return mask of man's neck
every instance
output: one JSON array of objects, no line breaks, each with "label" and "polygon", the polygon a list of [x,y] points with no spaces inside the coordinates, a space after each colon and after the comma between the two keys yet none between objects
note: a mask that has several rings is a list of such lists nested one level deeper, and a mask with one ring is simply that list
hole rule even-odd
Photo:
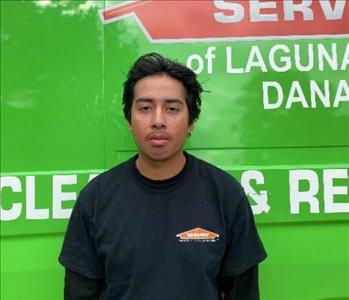
[{"label": "man's neck", "polygon": [[158,161],[150,159],[140,153],[136,161],[136,166],[139,172],[144,176],[150,179],[155,180],[165,180],[173,177],[179,173],[184,167],[186,160],[185,156],[182,152],[177,155],[167,160],[160,160]]}]

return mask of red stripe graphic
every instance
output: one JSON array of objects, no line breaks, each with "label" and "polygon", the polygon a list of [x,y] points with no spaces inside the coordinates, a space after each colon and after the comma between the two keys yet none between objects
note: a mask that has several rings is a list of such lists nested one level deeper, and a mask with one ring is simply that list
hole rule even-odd
[{"label": "red stripe graphic", "polygon": [[[300,0],[287,0],[291,5],[279,0],[269,1],[261,0],[257,1],[252,5],[252,1],[242,0],[237,1],[227,0],[196,0],[192,1],[188,0],[150,0],[146,1],[139,1],[127,2],[122,5],[111,7],[101,11],[101,18],[106,23],[113,22],[130,15],[135,15],[151,40],[214,39],[222,39],[252,37],[285,36],[330,35],[349,35],[349,2],[340,0],[315,0],[306,3]],[[262,20],[269,17],[269,21]],[[255,8],[257,3],[259,7]]]}]

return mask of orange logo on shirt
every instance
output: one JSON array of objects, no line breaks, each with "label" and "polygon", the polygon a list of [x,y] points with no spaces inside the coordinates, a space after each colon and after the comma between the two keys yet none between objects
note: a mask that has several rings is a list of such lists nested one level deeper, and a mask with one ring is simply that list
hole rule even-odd
[{"label": "orange logo on shirt", "polygon": [[201,241],[212,242],[216,241],[219,237],[219,234],[203,229],[198,227],[194,229],[180,233],[175,236],[179,238],[179,241]]}]

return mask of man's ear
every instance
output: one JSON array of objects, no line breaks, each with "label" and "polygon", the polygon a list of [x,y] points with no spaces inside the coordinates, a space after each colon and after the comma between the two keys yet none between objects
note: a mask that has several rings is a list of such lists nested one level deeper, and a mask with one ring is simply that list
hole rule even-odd
[{"label": "man's ear", "polygon": [[191,134],[194,128],[194,123],[192,123],[188,125],[188,134]]},{"label": "man's ear", "polygon": [[132,131],[132,126],[130,122],[129,123],[128,121],[127,126],[130,131]]}]

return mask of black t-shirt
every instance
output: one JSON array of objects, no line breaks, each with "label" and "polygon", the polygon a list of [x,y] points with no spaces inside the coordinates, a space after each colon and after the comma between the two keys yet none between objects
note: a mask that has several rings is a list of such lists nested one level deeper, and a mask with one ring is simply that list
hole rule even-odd
[{"label": "black t-shirt", "polygon": [[219,299],[218,280],[219,276],[233,276],[241,273],[262,261],[266,254],[255,227],[252,212],[242,188],[238,182],[225,172],[186,153],[186,163],[182,171],[173,178],[161,182],[150,180],[142,176],[135,167],[135,157],[96,177],[81,192],[72,213],[59,260],[66,268],[90,278],[105,278],[105,287],[102,299],[142,299],[146,300],[167,299],[210,300]]}]

